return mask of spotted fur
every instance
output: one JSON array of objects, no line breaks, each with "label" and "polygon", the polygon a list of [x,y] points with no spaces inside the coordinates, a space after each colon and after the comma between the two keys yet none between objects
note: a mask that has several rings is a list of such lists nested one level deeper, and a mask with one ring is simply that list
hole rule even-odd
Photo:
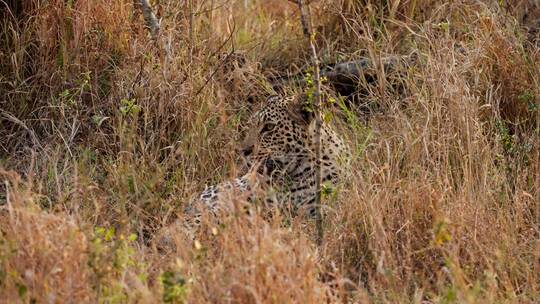
[{"label": "spotted fur", "polygon": [[[254,113],[249,122],[248,132],[242,145],[241,151],[250,169],[251,175],[243,176],[232,181],[226,181],[214,186],[207,187],[195,202],[191,204],[186,211],[195,214],[199,214],[200,208],[208,208],[211,214],[218,216],[223,212],[232,209],[231,201],[240,196],[244,197],[249,202],[254,201],[255,197],[263,190],[271,189],[278,194],[276,198],[265,201],[278,203],[280,207],[285,207],[296,212],[301,211],[311,215],[315,214],[316,187],[315,156],[315,121],[313,113],[306,108],[306,102],[300,97],[291,97],[271,96],[266,101],[262,108]],[[330,124],[323,122],[321,130],[321,175],[323,183],[327,186],[335,187],[343,174],[344,165],[349,158],[348,149],[341,137],[334,130]]]}]

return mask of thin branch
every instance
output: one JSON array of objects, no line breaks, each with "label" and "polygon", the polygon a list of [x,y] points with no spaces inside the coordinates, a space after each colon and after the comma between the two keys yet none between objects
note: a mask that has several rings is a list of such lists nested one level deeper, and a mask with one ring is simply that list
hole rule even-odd
[{"label": "thin branch", "polygon": [[141,9],[147,26],[149,28],[152,38],[156,39],[160,29],[160,24],[158,20],[153,12],[152,8],[148,1],[149,0],[140,0]]},{"label": "thin branch", "polygon": [[41,149],[43,149],[43,147],[40,143],[34,131],[31,129],[22,121],[8,112],[4,111],[5,110],[0,109],[0,115],[4,117],[6,120],[10,121],[15,124],[18,125],[28,132],[32,140],[33,144]]},{"label": "thin branch", "polygon": [[321,163],[321,129],[322,125],[321,116],[321,89],[319,65],[319,61],[315,45],[315,37],[312,28],[309,5],[304,5],[304,0],[298,0],[297,3],[300,10],[300,16],[304,34],[308,40],[312,58],[312,64],[314,72],[314,82],[315,86],[314,99],[315,128],[315,163],[314,165],[316,173],[316,199],[315,201],[316,207],[317,244],[322,245],[324,233],[323,228],[323,221],[321,209],[321,188],[322,184]]},{"label": "thin branch", "polygon": [[[198,96],[211,80],[219,70],[229,59],[234,53],[235,52],[234,47],[230,52],[229,51],[223,60],[222,60],[216,68],[210,75],[206,80],[204,84],[197,90],[194,96]],[[235,31],[236,25],[237,24],[233,23],[233,27],[230,34],[214,53],[213,53],[211,57],[215,56],[229,41],[231,41]]]},{"label": "thin branch", "polygon": [[193,30],[194,24],[194,20],[193,5],[192,1],[194,0],[189,0],[188,2],[189,8],[188,6],[189,12],[189,52],[188,56],[190,64],[194,63],[193,62],[193,55],[194,37]]}]

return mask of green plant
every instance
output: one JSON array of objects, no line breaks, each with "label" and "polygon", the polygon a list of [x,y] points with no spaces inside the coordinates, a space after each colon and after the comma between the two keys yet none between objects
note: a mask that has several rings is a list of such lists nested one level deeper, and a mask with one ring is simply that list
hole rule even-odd
[{"label": "green plant", "polygon": [[[129,298],[128,294],[130,291],[126,290],[122,281],[122,276],[131,269],[140,267],[134,255],[133,244],[138,237],[134,234],[129,234],[127,237],[122,234],[117,234],[114,228],[97,227],[94,230],[88,265],[93,271],[96,277],[96,287],[99,301],[105,303],[123,303]],[[140,280],[145,280],[145,275],[137,277]]]},{"label": "green plant", "polygon": [[187,290],[186,281],[181,274],[171,271],[164,271],[160,276],[160,281],[163,287],[163,294],[162,299],[164,303],[184,303],[187,295]]}]

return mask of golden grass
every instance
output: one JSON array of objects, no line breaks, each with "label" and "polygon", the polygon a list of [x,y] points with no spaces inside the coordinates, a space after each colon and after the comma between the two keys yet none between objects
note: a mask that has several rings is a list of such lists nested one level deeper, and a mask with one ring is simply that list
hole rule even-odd
[{"label": "golden grass", "polygon": [[[179,215],[188,200],[205,186],[238,174],[236,146],[251,108],[248,99],[259,102],[270,92],[264,76],[297,72],[310,62],[296,6],[288,1],[193,1],[193,41],[190,37],[188,1],[153,1],[162,24],[158,41],[152,40],[133,1],[28,1],[18,6],[10,2],[12,15],[0,1],[0,169],[0,288],[3,302],[64,302],[313,303],[530,303],[540,302],[540,48],[529,41],[521,22],[529,27],[538,5],[525,0],[509,8],[500,1],[313,1],[312,10],[320,59],[328,63],[366,56],[377,62],[386,55],[417,54],[416,64],[403,68],[398,79],[404,90],[394,90],[381,74],[366,98],[379,109],[370,115],[334,110],[340,127],[356,152],[352,168],[337,197],[326,204],[325,237],[322,247],[316,246],[310,221],[275,215],[271,220],[234,214],[218,223],[208,220],[194,242],[173,228],[172,241],[165,250],[153,242],[156,235]],[[233,69],[221,65],[222,54],[234,50],[244,55],[246,63]]]}]

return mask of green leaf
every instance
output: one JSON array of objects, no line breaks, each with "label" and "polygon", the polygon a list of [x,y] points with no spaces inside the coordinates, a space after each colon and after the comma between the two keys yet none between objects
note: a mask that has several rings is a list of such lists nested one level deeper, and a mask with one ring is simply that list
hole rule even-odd
[{"label": "green leaf", "polygon": [[104,236],[104,240],[106,241],[110,241],[114,239],[115,231],[116,230],[112,227],[108,229],[107,229]]},{"label": "green leaf", "polygon": [[28,291],[28,288],[26,286],[22,284],[16,283],[17,288],[19,297],[22,299],[24,298]]}]

